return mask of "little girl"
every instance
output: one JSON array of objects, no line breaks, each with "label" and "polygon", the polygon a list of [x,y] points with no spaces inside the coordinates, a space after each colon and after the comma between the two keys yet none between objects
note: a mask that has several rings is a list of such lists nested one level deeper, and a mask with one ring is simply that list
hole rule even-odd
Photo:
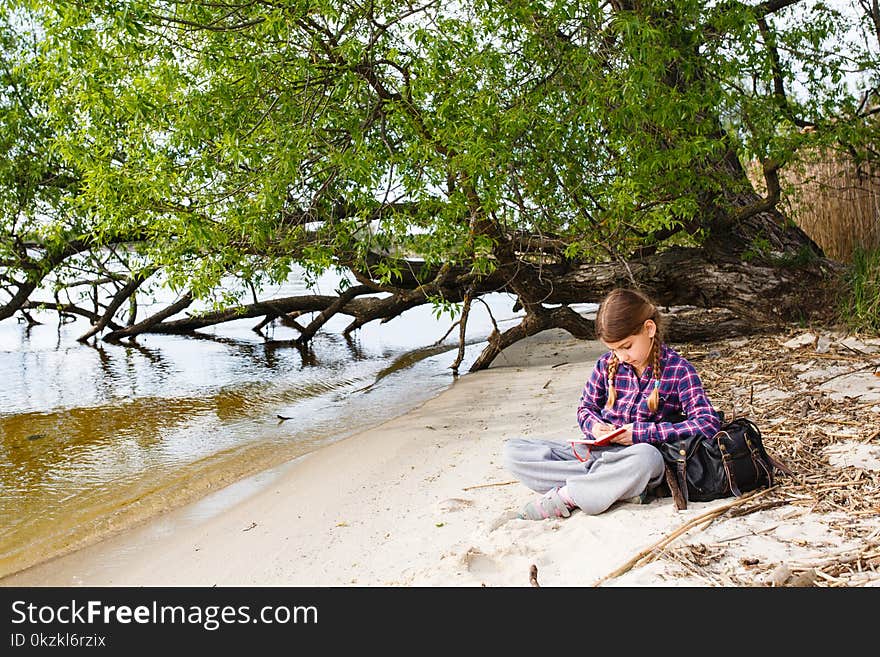
[{"label": "little girl", "polygon": [[573,446],[550,440],[517,438],[506,440],[503,451],[504,465],[526,486],[545,495],[528,503],[520,513],[519,518],[536,520],[568,516],[576,506],[588,514],[600,514],[618,500],[646,501],[648,492],[664,482],[664,462],[660,452],[651,443],[673,441],[693,435],[713,436],[720,428],[720,420],[708,399],[694,366],[662,341],[660,315],[655,305],[640,292],[616,288],[600,303],[595,322],[597,337],[610,351],[601,356],[584,388],[577,411],[578,423],[588,439],[599,439],[622,425],[627,429],[604,447],[593,447],[585,461],[575,455]]}]

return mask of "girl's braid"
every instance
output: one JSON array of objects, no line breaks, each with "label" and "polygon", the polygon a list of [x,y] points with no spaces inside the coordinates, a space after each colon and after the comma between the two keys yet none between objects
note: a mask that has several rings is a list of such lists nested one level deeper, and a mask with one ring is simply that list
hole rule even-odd
[{"label": "girl's braid", "polygon": [[660,398],[659,393],[660,381],[662,372],[660,366],[660,356],[661,352],[659,334],[655,334],[650,359],[654,381],[653,384],[653,389],[648,399],[648,407],[652,412],[656,412],[659,407],[659,402]]},{"label": "girl's braid", "polygon": [[607,371],[608,385],[606,408],[609,409],[613,408],[616,398],[616,390],[614,386],[614,381],[619,364],[619,360],[615,353],[608,361]]}]

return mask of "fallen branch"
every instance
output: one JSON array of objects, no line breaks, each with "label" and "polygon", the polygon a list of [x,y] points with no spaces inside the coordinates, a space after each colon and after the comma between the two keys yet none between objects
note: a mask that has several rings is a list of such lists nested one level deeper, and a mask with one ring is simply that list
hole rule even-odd
[{"label": "fallen branch", "polygon": [[371,288],[365,285],[350,287],[342,292],[339,297],[317,315],[305,328],[300,331],[300,336],[296,339],[296,343],[300,345],[305,345],[326,322],[336,314],[342,311],[345,306],[353,299],[358,296],[363,294],[367,294],[371,292]]},{"label": "fallen branch", "polygon": [[124,301],[128,300],[144,282],[159,269],[156,267],[151,267],[144,271],[134,274],[128,282],[121,288],[117,291],[105,312],[98,321],[85,333],[76,339],[80,342],[84,342],[95,335],[101,332],[108,324]]},{"label": "fallen branch", "polygon": [[158,325],[167,318],[173,316],[193,303],[194,299],[193,295],[191,291],[187,291],[176,301],[162,310],[139,322],[124,329],[115,330],[104,336],[103,340],[107,342],[117,342],[121,339],[127,337],[132,337],[148,331],[154,326]]},{"label": "fallen branch", "polygon": [[673,532],[651,546],[641,551],[637,555],[615,570],[596,581],[592,586],[597,587],[604,582],[619,576],[627,572],[637,565],[643,565],[649,563],[659,557],[664,547],[695,526],[706,522],[710,522],[730,509],[740,506],[767,493],[773,489],[765,489],[745,495],[702,514],[690,520]]}]

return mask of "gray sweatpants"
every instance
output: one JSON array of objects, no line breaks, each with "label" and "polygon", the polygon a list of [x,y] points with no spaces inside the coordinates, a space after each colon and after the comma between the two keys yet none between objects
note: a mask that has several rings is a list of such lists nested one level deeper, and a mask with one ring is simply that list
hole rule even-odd
[{"label": "gray sweatpants", "polygon": [[[567,486],[567,490],[573,500],[584,513],[592,515],[602,513],[616,501],[638,496],[647,488],[654,488],[664,480],[664,462],[659,450],[649,444],[643,443],[626,446],[615,445],[591,450],[589,459],[585,462],[577,460],[570,444],[544,439],[512,438],[505,441],[503,448],[503,462],[505,467],[525,485],[536,492],[543,493],[555,487]],[[579,454],[585,455],[585,447],[579,446]]]}]

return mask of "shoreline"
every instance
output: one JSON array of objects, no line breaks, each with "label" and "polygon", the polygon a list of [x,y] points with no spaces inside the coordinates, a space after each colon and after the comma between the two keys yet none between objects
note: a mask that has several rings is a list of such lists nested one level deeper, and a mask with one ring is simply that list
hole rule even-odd
[{"label": "shoreline", "polygon": [[[63,508],[60,522],[41,515],[34,519],[39,525],[22,530],[16,526],[0,542],[0,579],[47,561],[73,552],[145,523],[181,507],[194,504],[241,481],[281,466],[329,443],[337,441],[410,411],[453,384],[451,373],[438,383],[435,375],[443,370],[438,366],[427,366],[430,386],[405,397],[381,390],[380,382],[387,377],[397,377],[400,369],[410,370],[402,376],[418,381],[412,370],[424,370],[427,362],[434,361],[457,348],[448,344],[414,350],[395,358],[364,387],[349,393],[349,406],[366,410],[358,416],[360,428],[336,421],[336,429],[297,426],[294,440],[271,440],[235,445],[182,465],[158,478],[146,477],[114,486],[112,493],[93,497],[65,513]],[[370,402],[378,387],[381,403]],[[403,383],[391,383],[391,390],[400,389]],[[364,406],[370,403],[379,410],[374,412]],[[58,516],[59,510],[54,508],[52,515]],[[473,350],[476,340],[467,346]]]},{"label": "shoreline", "polygon": [[[536,564],[540,586],[591,586],[700,515],[731,502],[731,498],[689,505],[686,511],[676,511],[669,497],[644,505],[619,503],[597,517],[575,511],[569,519],[537,522],[515,519],[516,510],[536,495],[502,469],[500,455],[503,439],[517,435],[565,440],[579,433],[574,413],[583,383],[603,349],[600,343],[576,340],[561,331],[546,331],[507,348],[487,370],[462,376],[448,388],[407,413],[225,488],[198,502],[176,509],[103,541],[0,579],[2,586],[529,586],[530,566]],[[719,519],[664,556],[602,583],[606,586],[701,586],[741,582],[746,576],[781,579],[775,566],[828,557],[864,544],[835,527],[841,516],[792,501],[742,516]],[[727,569],[722,575],[681,564],[699,561],[700,556]],[[723,349],[738,350],[742,341],[726,341]],[[875,450],[880,435],[860,444]],[[880,584],[880,578],[868,574],[867,582]],[[837,382],[851,386],[852,382],[841,376]],[[864,516],[876,528],[876,517]]]},{"label": "shoreline", "polygon": [[[91,545],[0,578],[1,585],[198,585],[249,584],[330,585],[398,583],[389,564],[371,566],[372,575],[358,574],[355,562],[328,567],[309,563],[308,551],[324,555],[341,541],[378,542],[377,551],[398,549],[399,542],[409,544],[415,540],[393,531],[401,514],[413,516],[414,531],[428,530],[429,536],[451,526],[429,507],[436,505],[454,507],[479,501],[464,488],[511,479],[500,467],[500,441],[481,439],[489,426],[483,416],[466,427],[467,400],[493,397],[494,380],[504,379],[503,387],[517,387],[516,402],[529,387],[537,371],[547,370],[547,380],[566,372],[573,385],[553,383],[542,396],[555,397],[556,389],[571,401],[558,419],[555,434],[561,438],[578,429],[573,410],[582,385],[582,373],[590,370],[600,347],[586,348],[584,342],[561,338],[562,333],[547,332],[507,349],[487,371],[462,376],[449,387],[404,414],[235,483],[203,499],[169,511]],[[301,545],[291,548],[299,563],[295,567],[276,552],[285,565],[261,569],[251,561],[252,548],[244,547],[258,537],[261,542]],[[462,480],[456,474],[470,469],[454,462],[465,453],[457,447],[477,448],[486,455],[481,472]],[[240,544],[244,562],[223,565],[222,572],[214,573],[215,561],[223,563],[225,550],[238,553]],[[425,485],[445,491],[439,500],[432,500],[419,491]],[[519,483],[486,490],[514,488],[527,499],[532,493]],[[377,522],[357,518],[366,502]],[[402,503],[415,504],[423,497],[423,508],[397,509]],[[528,422],[540,409],[522,409]],[[199,544],[216,544],[221,549],[217,553]],[[280,580],[268,573],[286,571]],[[532,376],[520,377],[528,368]],[[438,517],[428,522],[425,514]],[[512,431],[516,420],[508,419]]]}]

